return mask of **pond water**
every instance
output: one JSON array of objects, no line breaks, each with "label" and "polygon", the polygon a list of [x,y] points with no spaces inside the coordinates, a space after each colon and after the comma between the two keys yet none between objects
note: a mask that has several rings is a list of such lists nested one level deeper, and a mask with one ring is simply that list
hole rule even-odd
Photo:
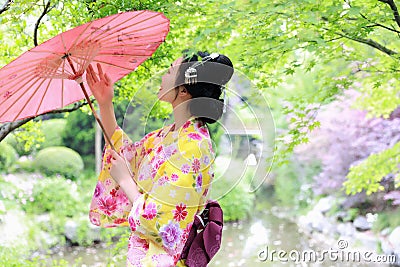
[{"label": "pond water", "polygon": [[[388,265],[373,263],[363,263],[355,262],[354,258],[357,259],[352,253],[350,256],[342,256],[342,258],[348,258],[351,260],[345,260],[335,261],[329,260],[329,254],[325,254],[325,259],[322,261],[322,251],[332,248],[336,248],[332,251],[340,251],[337,247],[337,244],[330,244],[318,242],[307,236],[298,229],[297,225],[287,220],[274,215],[277,208],[273,206],[272,200],[256,204],[250,217],[245,221],[229,223],[225,223],[223,232],[222,245],[221,249],[208,266],[248,266],[252,267],[267,266],[356,266],[388,266]],[[75,261],[76,266],[92,266],[96,267],[107,266],[125,266],[125,249],[120,251],[121,255],[117,257],[113,256],[113,251],[112,247],[99,246],[95,248],[86,248],[74,247],[66,249],[57,254],[50,256],[54,259],[65,259],[73,266]],[[305,256],[308,261],[293,261],[297,255],[305,254],[306,251],[315,251],[321,253],[315,258],[310,258],[311,252]],[[333,254],[333,259],[341,255]],[[115,264],[106,265],[113,261]],[[286,255],[282,254],[286,251]]]}]

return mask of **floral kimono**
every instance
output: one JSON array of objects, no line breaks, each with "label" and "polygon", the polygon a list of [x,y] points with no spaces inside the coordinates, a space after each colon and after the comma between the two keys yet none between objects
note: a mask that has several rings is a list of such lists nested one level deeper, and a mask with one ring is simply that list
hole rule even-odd
[{"label": "floral kimono", "polygon": [[214,174],[211,165],[214,159],[214,154],[207,126],[192,117],[178,131],[170,131],[174,125],[169,125],[148,134],[140,141],[133,143],[118,126],[111,139],[117,151],[124,156],[129,163],[140,193],[132,204],[122,189],[113,179],[109,172],[111,165],[111,155],[105,151],[103,158],[102,167],[91,203],[89,216],[92,224],[104,227],[129,226],[132,230],[128,245],[127,266],[155,267],[186,266],[184,260],[179,259],[196,214],[202,213],[208,198],[208,194]]}]

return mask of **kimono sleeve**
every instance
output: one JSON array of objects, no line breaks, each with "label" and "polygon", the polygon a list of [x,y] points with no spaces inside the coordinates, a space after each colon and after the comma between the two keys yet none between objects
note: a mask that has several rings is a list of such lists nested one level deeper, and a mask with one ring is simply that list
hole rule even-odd
[{"label": "kimono sleeve", "polygon": [[180,253],[186,240],[195,216],[199,209],[202,201],[202,197],[207,194],[213,175],[210,166],[212,155],[207,142],[200,142],[191,140],[182,142],[178,147],[183,147],[184,149],[173,154],[165,159],[165,161],[157,171],[155,181],[151,191],[140,196],[134,203],[128,220],[131,228],[141,238],[153,241],[159,246],[172,253]]},{"label": "kimono sleeve", "polygon": [[[103,227],[128,226],[127,218],[132,206],[132,204],[122,189],[110,175],[111,161],[112,156],[108,151],[111,146],[107,144],[104,149],[103,155],[102,166],[90,205],[89,218],[92,224]],[[133,143],[120,127],[117,127],[111,138],[115,148],[120,153],[122,153],[130,164],[133,174],[135,174],[138,165],[145,152],[145,141],[149,136],[150,134],[146,136],[141,141]]]}]

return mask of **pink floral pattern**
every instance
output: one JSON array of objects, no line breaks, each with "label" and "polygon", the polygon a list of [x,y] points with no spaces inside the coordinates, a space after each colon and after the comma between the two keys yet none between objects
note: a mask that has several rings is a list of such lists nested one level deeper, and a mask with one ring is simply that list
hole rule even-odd
[{"label": "pink floral pattern", "polygon": [[210,149],[205,149],[200,144],[205,141],[208,143],[208,148],[212,148],[207,127],[194,119],[190,119],[181,128],[178,135],[166,134],[171,125],[147,134],[141,141],[133,143],[118,126],[111,139],[116,149],[121,152],[130,163],[134,178],[142,192],[132,204],[122,189],[111,177],[109,173],[111,162],[111,156],[106,148],[103,157],[103,167],[94,190],[89,215],[92,224],[104,227],[128,226],[132,232],[128,244],[127,266],[186,266],[179,258],[189,234],[195,215],[202,210],[207,200],[206,198],[213,174],[210,164],[213,160],[214,154]]},{"label": "pink floral pattern", "polygon": [[142,215],[142,217],[146,219],[147,220],[152,220],[157,214],[157,208],[155,203],[150,202],[146,207]]},{"label": "pink floral pattern", "polygon": [[174,220],[176,220],[178,222],[185,219],[188,213],[186,209],[186,205],[182,203],[180,203],[180,204],[176,206],[174,210],[172,211],[174,215]]},{"label": "pink floral pattern", "polygon": [[201,163],[200,162],[196,157],[193,161],[192,166],[192,168],[195,173],[199,172]]},{"label": "pink floral pattern", "polygon": [[97,204],[98,202],[98,207],[105,215],[110,216],[114,213],[117,209],[118,208],[116,199],[110,196],[103,196],[99,198]]}]

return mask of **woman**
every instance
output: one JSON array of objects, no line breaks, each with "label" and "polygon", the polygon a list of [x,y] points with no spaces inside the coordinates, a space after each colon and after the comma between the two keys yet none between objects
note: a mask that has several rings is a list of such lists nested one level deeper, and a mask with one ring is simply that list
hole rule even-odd
[{"label": "woman", "polygon": [[229,80],[233,73],[232,63],[225,55],[199,53],[200,60],[195,56],[176,59],[162,79],[161,87],[158,93],[158,98],[171,104],[173,108],[174,123],[146,135],[138,142],[132,143],[116,122],[112,101],[113,95],[113,87],[109,78],[98,63],[98,76],[90,65],[86,76],[88,84],[100,107],[101,118],[106,132],[111,138],[117,152],[111,150],[109,144],[106,145],[102,167],[91,203],[89,216],[92,223],[103,227],[130,226],[132,232],[129,239],[128,247],[127,266],[185,266],[185,259],[179,259],[196,214],[201,214],[209,197],[210,185],[214,176],[211,164],[215,158],[207,125],[221,118],[223,103],[219,98],[223,87]]}]

